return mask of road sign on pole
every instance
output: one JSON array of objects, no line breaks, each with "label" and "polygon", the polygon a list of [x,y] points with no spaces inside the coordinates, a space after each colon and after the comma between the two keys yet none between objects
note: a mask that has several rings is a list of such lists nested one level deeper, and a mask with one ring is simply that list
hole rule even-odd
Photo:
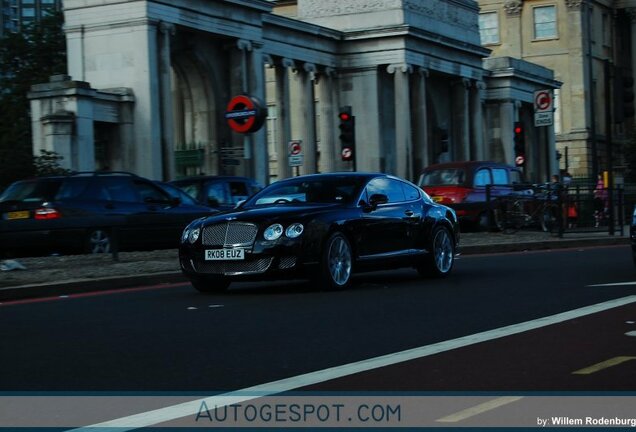
[{"label": "road sign on pole", "polygon": [[302,166],[304,162],[304,157],[302,151],[302,140],[291,140],[288,145],[288,161],[290,167],[298,166]]},{"label": "road sign on pole", "polygon": [[554,104],[552,90],[539,90],[534,92],[534,124],[536,127],[545,126],[549,126],[553,124],[553,108]]}]

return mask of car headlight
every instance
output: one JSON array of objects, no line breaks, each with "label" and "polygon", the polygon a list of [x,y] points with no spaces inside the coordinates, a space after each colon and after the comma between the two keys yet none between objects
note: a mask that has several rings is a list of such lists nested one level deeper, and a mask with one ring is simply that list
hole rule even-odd
[{"label": "car headlight", "polygon": [[187,241],[189,233],[189,228],[185,228],[182,233],[181,240],[182,243],[185,243]]},{"label": "car headlight", "polygon": [[264,238],[271,241],[280,238],[283,233],[283,226],[279,224],[274,224],[270,226],[264,231]]},{"label": "car headlight", "polygon": [[189,243],[193,244],[194,243],[197,241],[200,235],[201,229],[197,227],[198,228],[191,229],[188,235],[188,239]]},{"label": "car headlight", "polygon": [[299,223],[293,223],[286,229],[285,234],[287,237],[293,239],[298,237],[303,233],[304,229],[303,225]]}]

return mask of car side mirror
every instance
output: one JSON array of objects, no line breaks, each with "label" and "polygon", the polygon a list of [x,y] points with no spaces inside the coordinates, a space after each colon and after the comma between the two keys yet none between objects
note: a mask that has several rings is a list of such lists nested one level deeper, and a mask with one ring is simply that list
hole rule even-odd
[{"label": "car side mirror", "polygon": [[383,194],[373,194],[369,199],[369,205],[374,209],[379,205],[388,203],[389,200],[387,195]]}]

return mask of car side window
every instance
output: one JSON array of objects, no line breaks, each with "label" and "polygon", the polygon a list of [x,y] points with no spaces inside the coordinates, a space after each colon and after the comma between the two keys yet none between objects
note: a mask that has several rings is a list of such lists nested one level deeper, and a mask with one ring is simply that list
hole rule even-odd
[{"label": "car side window", "polygon": [[408,201],[416,200],[420,198],[420,194],[419,189],[413,186],[406,183],[402,183],[403,193],[404,191],[405,199]]},{"label": "car side window", "polygon": [[507,185],[511,184],[508,177],[508,172],[506,169],[500,168],[493,168],[492,172],[493,178],[493,184],[498,185]]},{"label": "car side window", "polygon": [[168,195],[152,184],[141,181],[136,180],[132,182],[135,188],[136,188],[141,201],[144,202],[148,202],[171,201]]},{"label": "car side window", "polygon": [[492,183],[490,176],[490,170],[486,168],[483,168],[478,170],[475,174],[474,181],[474,186],[476,187],[481,186],[485,186]]},{"label": "car side window", "polygon": [[[110,200],[124,202],[138,202],[139,200],[136,191],[129,181],[129,178],[117,177],[105,177],[98,179],[102,185],[106,190]],[[103,196],[104,194],[99,194]]]},{"label": "car side window", "polygon": [[247,187],[246,183],[239,181],[231,181],[229,183],[231,203],[236,205],[239,201],[248,199],[250,194]]},{"label": "car side window", "polygon": [[389,203],[405,202],[405,195],[402,186],[402,182],[389,178],[379,177],[381,178],[376,178],[370,181],[367,186],[367,196],[370,200],[371,196],[375,194],[385,194],[388,198]]},{"label": "car side window", "polygon": [[228,204],[228,200],[226,197],[226,184],[223,182],[212,182],[207,185],[207,193],[206,199],[208,203],[213,205]]},{"label": "car side window", "polygon": [[74,199],[80,197],[87,189],[89,185],[89,178],[84,177],[82,178],[69,178],[64,181],[61,186],[57,193],[56,198],[57,200]]}]

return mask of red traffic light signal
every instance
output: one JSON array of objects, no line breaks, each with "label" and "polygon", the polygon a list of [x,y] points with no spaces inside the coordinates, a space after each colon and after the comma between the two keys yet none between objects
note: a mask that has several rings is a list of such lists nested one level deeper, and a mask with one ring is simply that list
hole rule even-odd
[{"label": "red traffic light signal", "polygon": [[341,121],[345,121],[345,122],[350,120],[351,118],[351,116],[350,112],[348,112],[344,111],[339,113],[339,118]]},{"label": "red traffic light signal", "polygon": [[515,122],[513,127],[514,133],[514,144],[515,162],[516,166],[525,166],[525,136],[522,122]]}]

